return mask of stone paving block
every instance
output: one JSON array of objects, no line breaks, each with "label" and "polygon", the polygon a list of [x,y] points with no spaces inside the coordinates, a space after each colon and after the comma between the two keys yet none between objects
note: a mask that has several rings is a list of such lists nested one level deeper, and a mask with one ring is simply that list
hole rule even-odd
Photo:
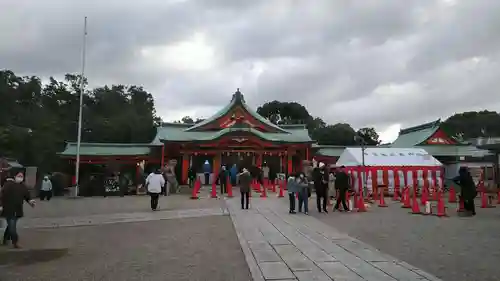
[{"label": "stone paving block", "polygon": [[[332,279],[320,269],[314,269],[316,270],[306,271],[294,272],[299,281],[332,281]],[[336,278],[335,281],[337,280]]]},{"label": "stone paving block", "polygon": [[392,281],[397,280],[384,272],[368,263],[364,262],[354,265],[346,265],[348,268],[355,272],[359,275],[367,280],[374,281]]},{"label": "stone paving block", "polygon": [[373,262],[372,265],[380,269],[394,278],[399,281],[421,281],[423,277],[410,270],[406,268],[405,268],[398,264],[393,262]]},{"label": "stone paving block", "polygon": [[[327,262],[323,263],[318,263],[318,267],[324,271],[329,277],[336,281],[362,281],[366,280],[364,279],[351,270],[343,264],[339,262]],[[372,281],[372,279],[365,279],[368,280]]]},{"label": "stone paving block", "polygon": [[267,242],[252,241],[248,241],[249,248],[253,250],[271,250],[273,249],[271,245]]},{"label": "stone paving block", "polygon": [[346,241],[338,243],[338,245],[353,254],[366,261],[373,262],[380,262],[389,261],[383,255],[379,253],[366,248],[364,246],[352,241]]},{"label": "stone paving block", "polygon": [[304,271],[310,271],[316,268],[316,267],[312,261],[308,259],[305,256],[301,258],[288,258],[284,260],[288,267],[295,273],[295,272]]},{"label": "stone paving block", "polygon": [[273,246],[276,251],[281,257],[285,256],[289,256],[296,255],[294,256],[301,255],[303,254],[298,250],[296,246],[292,245],[275,245]]},{"label": "stone paving block", "polygon": [[294,279],[295,275],[291,272],[284,262],[266,262],[262,263],[259,263],[259,266],[265,279],[268,280],[292,279]]},{"label": "stone paving block", "polygon": [[252,250],[253,253],[255,258],[258,263],[265,262],[276,262],[283,261],[273,249],[262,249],[260,250]]},{"label": "stone paving block", "polygon": [[318,248],[314,247],[315,248],[311,247],[312,248],[306,248],[300,249],[306,257],[317,263],[318,262],[327,262],[336,261],[336,259],[322,250]]}]

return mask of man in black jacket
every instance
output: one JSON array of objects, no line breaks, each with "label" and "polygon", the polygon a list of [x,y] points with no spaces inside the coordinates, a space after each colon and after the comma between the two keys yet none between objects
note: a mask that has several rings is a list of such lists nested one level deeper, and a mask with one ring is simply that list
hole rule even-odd
[{"label": "man in black jacket", "polygon": [[[318,165],[318,167],[314,168],[313,173],[314,184],[316,195],[317,206],[318,212],[322,213],[322,209],[325,213],[328,213],[326,206],[327,206],[327,193],[328,177],[328,173],[325,172],[326,168],[325,164],[321,162]],[[320,200],[323,199],[323,201]]]},{"label": "man in black jacket", "polygon": [[28,202],[34,208],[35,202],[31,197],[28,188],[23,184],[24,176],[21,172],[15,175],[14,179],[11,178],[7,180],[0,193],[0,200],[2,208],[1,216],[5,218],[7,223],[7,226],[4,233],[2,244],[6,245],[10,239],[13,244],[14,248],[19,248],[18,242],[17,225],[17,221],[24,215],[23,210],[23,201]]},{"label": "man in black jacket", "polygon": [[349,178],[349,177],[345,171],[345,167],[341,166],[338,170],[336,174],[335,183],[335,187],[338,191],[339,196],[334,207],[334,211],[339,210],[340,206],[341,202],[345,211],[349,211],[349,209],[346,203],[346,192],[350,189]]}]

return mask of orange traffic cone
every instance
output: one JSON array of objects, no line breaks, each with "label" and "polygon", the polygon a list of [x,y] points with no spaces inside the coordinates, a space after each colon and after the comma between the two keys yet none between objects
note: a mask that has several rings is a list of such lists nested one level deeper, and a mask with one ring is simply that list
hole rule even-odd
[{"label": "orange traffic cone", "polygon": [[360,189],[360,194],[358,200],[358,207],[357,212],[367,212],[367,209],[366,209],[364,200],[363,191],[364,190]]},{"label": "orange traffic cone", "polygon": [[460,195],[459,200],[457,208],[457,212],[465,212],[464,201],[462,197]]},{"label": "orange traffic cone", "polygon": [[450,188],[448,202],[451,203],[455,203],[457,202],[456,197],[456,193],[454,188],[452,188],[454,187]]},{"label": "orange traffic cone", "polygon": [[416,188],[414,188],[413,193],[411,208],[412,209],[411,213],[414,214],[422,214],[420,210],[420,209],[416,194]]},{"label": "orange traffic cone", "polygon": [[231,182],[228,178],[227,181],[227,185],[226,183],[227,189],[227,197],[231,198],[232,197],[233,197],[232,187]]},{"label": "orange traffic cone", "polygon": [[378,207],[388,207],[388,206],[385,202],[384,190],[382,187],[380,190],[380,198],[379,202]]},{"label": "orange traffic cone", "polygon": [[441,217],[447,217],[445,204],[440,191],[438,191],[437,197],[438,201],[437,206],[437,212],[436,216]]},{"label": "orange traffic cone", "polygon": [[405,191],[403,193],[403,198],[404,196],[402,208],[410,208],[412,207],[410,201],[410,197],[409,190],[410,192],[410,187],[407,187]]},{"label": "orange traffic cone", "polygon": [[199,189],[200,189],[201,184],[198,178],[195,182],[193,187],[191,199],[199,199],[198,194]]},{"label": "orange traffic cone", "polygon": [[262,198],[266,198],[267,196],[267,191],[265,187],[261,189],[263,190],[262,191],[260,197]]},{"label": "orange traffic cone", "polygon": [[400,187],[398,186],[394,188],[393,192],[393,196],[392,200],[394,201],[398,201],[399,200],[398,195],[399,197]]},{"label": "orange traffic cone", "polygon": [[212,198],[217,198],[216,187],[216,181],[214,180],[212,184],[211,197]]},{"label": "orange traffic cone", "polygon": [[484,190],[482,190],[481,193],[481,208],[495,208],[496,206],[491,204],[489,196],[488,196]]},{"label": "orange traffic cone", "polygon": [[279,193],[278,197],[284,197],[284,181],[280,181],[278,182],[279,186]]}]

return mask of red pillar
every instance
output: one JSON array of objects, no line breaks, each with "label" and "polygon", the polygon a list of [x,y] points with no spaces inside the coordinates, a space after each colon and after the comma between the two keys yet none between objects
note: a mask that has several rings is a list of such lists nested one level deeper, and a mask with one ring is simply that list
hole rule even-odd
[{"label": "red pillar", "polygon": [[164,166],[165,150],[165,144],[162,145],[161,154],[161,168],[165,167]]},{"label": "red pillar", "polygon": [[304,160],[309,160],[309,146],[307,146],[306,149],[306,159]]},{"label": "red pillar", "polygon": [[189,157],[191,157],[187,154],[184,154],[182,157],[182,181],[185,185],[186,184],[188,179],[189,161]]},{"label": "red pillar", "polygon": [[289,152],[288,156],[287,171],[288,176],[289,175],[291,175],[293,171],[293,167],[292,156]]}]

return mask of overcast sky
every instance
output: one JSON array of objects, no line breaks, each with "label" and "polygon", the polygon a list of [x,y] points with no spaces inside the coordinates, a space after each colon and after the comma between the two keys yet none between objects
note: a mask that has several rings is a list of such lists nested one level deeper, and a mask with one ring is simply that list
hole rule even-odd
[{"label": "overcast sky", "polygon": [[157,112],[166,121],[179,119],[183,116],[207,117],[226,104],[238,86],[248,102],[253,108],[270,100],[296,101],[306,106],[310,113],[330,123],[347,122],[354,127],[375,126],[385,141],[394,139],[400,128],[447,117],[457,112],[483,109],[500,110],[500,0],[494,0],[265,0],[83,0],[2,0],[0,4],[0,68],[10,69],[21,75],[35,75],[45,78],[79,71],[83,17],[88,15],[87,76],[92,86],[114,83],[142,85],[155,96]]}]

